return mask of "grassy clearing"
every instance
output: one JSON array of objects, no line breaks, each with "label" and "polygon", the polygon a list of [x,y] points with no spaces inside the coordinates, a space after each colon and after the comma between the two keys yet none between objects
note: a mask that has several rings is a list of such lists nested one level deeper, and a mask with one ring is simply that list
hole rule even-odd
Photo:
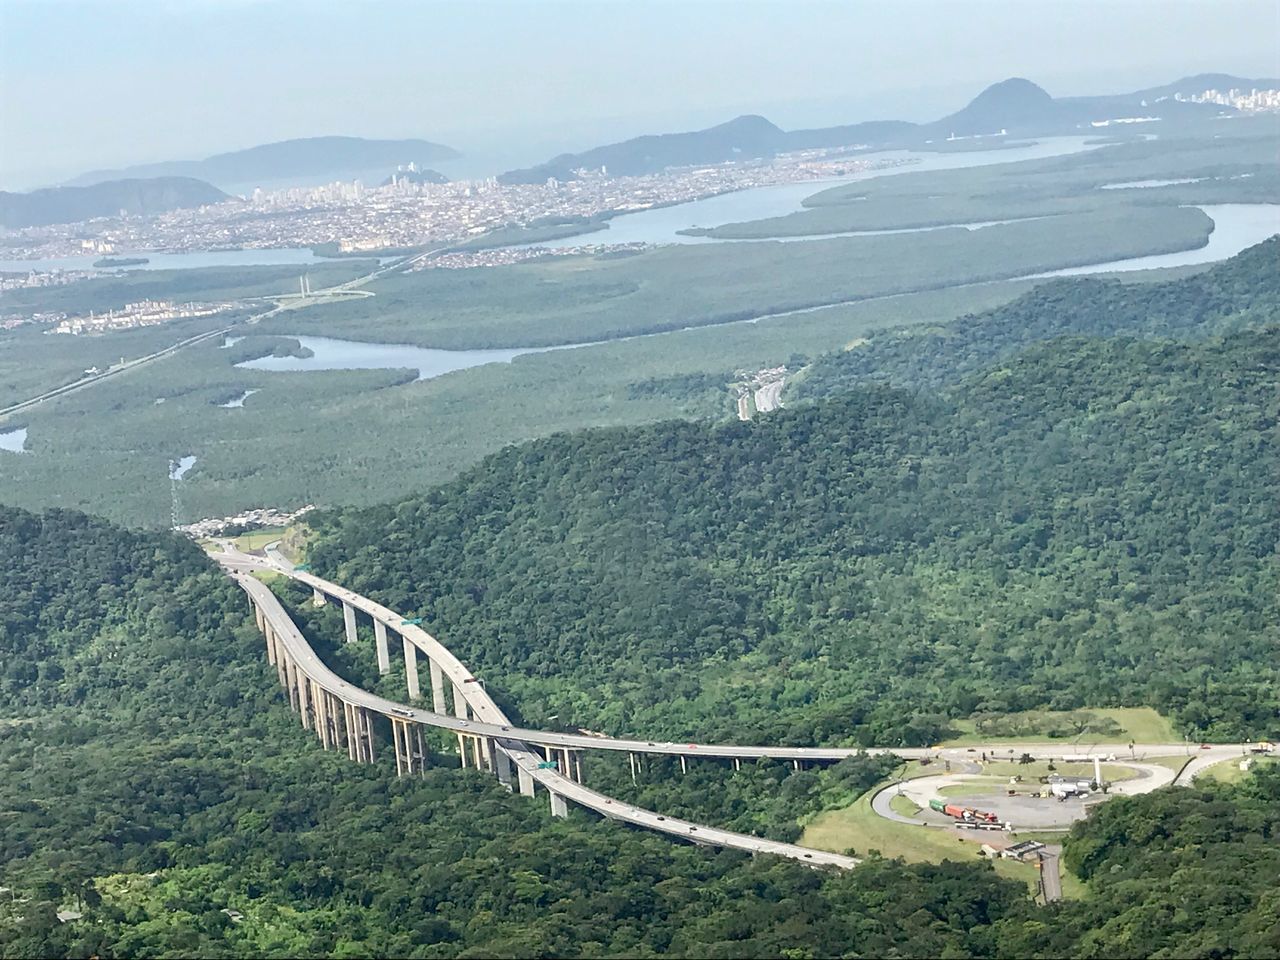
[{"label": "grassy clearing", "polygon": [[[1028,764],[1021,764],[1017,762],[1000,761],[984,764],[983,773],[1006,784],[1009,777],[1020,776],[1025,782],[1036,783],[1038,778],[1055,774],[1068,777],[1092,777],[1094,773],[1093,763],[1089,762],[1057,762],[1039,761]],[[1103,776],[1109,781],[1116,782],[1135,778],[1136,772],[1131,768],[1114,764],[1103,763],[1102,768]]]},{"label": "grassy clearing", "polygon": [[[1078,742],[1081,747],[1099,743],[1175,743],[1181,740],[1168,719],[1149,707],[1132,708],[1090,708],[1080,711],[1032,711],[954,721],[952,726],[961,731],[960,737],[944,742],[948,746],[963,746],[1005,742],[1026,742],[1030,740],[1059,739],[1065,744]],[[1093,718],[1091,723],[1083,714]]]},{"label": "grassy clearing", "polygon": [[[872,790],[847,807],[818,814],[808,823],[799,842],[805,846],[840,852],[851,849],[861,856],[876,850],[885,857],[899,857],[909,862],[938,862],[945,859],[956,860],[974,859],[980,856],[981,835],[971,839],[958,837],[949,831],[930,827],[913,827],[883,819],[871,809]],[[1035,889],[1036,875],[1032,865],[1005,860],[995,861],[995,870],[1003,876],[1026,883],[1030,889]],[[898,807],[900,812],[907,813],[905,809]]]},{"label": "grassy clearing", "polygon": [[1216,764],[1201,772],[1197,777],[1197,781],[1209,781],[1227,784],[1239,783],[1249,777],[1260,768],[1277,764],[1280,760],[1268,757],[1253,758],[1253,762],[1248,769],[1241,769],[1241,763],[1244,758],[1232,758]]},{"label": "grassy clearing", "polygon": [[890,803],[891,810],[903,816],[914,816],[920,812],[921,808],[906,796],[898,795],[891,798]]},{"label": "grassy clearing", "polygon": [[245,553],[260,551],[269,543],[281,538],[284,533],[284,528],[278,527],[273,527],[254,531],[239,536],[234,541],[237,549]]}]

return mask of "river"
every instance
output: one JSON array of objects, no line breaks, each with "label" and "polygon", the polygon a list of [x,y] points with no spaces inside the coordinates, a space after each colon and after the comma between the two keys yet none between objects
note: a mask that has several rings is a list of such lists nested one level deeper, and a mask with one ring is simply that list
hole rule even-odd
[{"label": "river", "polygon": [[1063,269],[1031,275],[1035,278],[1084,275],[1107,272],[1125,272],[1202,264],[1226,259],[1249,247],[1257,244],[1280,231],[1280,204],[1220,204],[1199,206],[1214,222],[1214,229],[1204,247],[1172,253],[1145,256]]},{"label": "river", "polygon": [[182,457],[175,461],[170,461],[170,479],[176,481],[182,480],[190,469],[196,464],[197,457],[193,455],[188,455]]},{"label": "river", "polygon": [[[237,364],[239,368],[277,372],[370,369],[417,369],[419,381],[430,379],[447,373],[491,363],[508,363],[522,355],[598,345],[599,340],[547,347],[465,350],[445,350],[402,344],[382,344],[294,334],[280,334],[295,340],[313,353],[308,358],[266,356]],[[1203,205],[1199,207],[1214,220],[1214,229],[1206,246],[1177,253],[1129,258],[1007,279],[1026,279],[1117,272],[1199,264],[1226,259],[1280,231],[1280,205],[1258,204]],[[827,309],[831,304],[775,313],[730,323],[750,323]],[[665,332],[637,336],[666,336]],[[616,340],[637,339],[633,335]]]},{"label": "river", "polygon": [[306,357],[287,357],[266,356],[238,363],[237,368],[278,372],[369,369],[417,369],[419,381],[429,379],[451,372],[490,363],[506,363],[521,355],[587,345],[579,344],[551,347],[465,350],[445,350],[401,344],[380,344],[323,337],[283,334],[297,341],[313,355]]},{"label": "river", "polygon": [[47,271],[52,269],[109,272],[117,270],[163,270],[214,267],[236,267],[270,265],[306,265],[343,262],[338,259],[318,257],[308,248],[257,248],[251,249],[173,253],[145,251],[116,252],[105,256],[112,259],[131,258],[148,258],[147,264],[124,267],[109,267],[97,268],[92,265],[104,256],[100,254],[31,260],[0,260],[0,271],[10,272]]},{"label": "river", "polygon": [[[622,215],[611,219],[607,230],[533,244],[516,244],[513,249],[532,246],[563,248],[589,243],[694,243],[717,242],[712,238],[683,236],[676,231],[700,225],[709,226],[781,216],[801,210],[803,199],[834,185],[906,173],[949,170],[1056,157],[1102,147],[1095,137],[1055,137],[997,149],[942,153],[900,150],[866,154],[867,159],[891,161],[898,165],[862,171],[842,178],[756,187],[689,202]],[[304,265],[339,262],[329,258],[317,257],[308,247],[177,252],[119,251],[107,256],[116,259],[132,257],[147,258],[146,264],[125,268],[96,268],[92,265],[103,255],[88,255],[36,260],[0,260],[0,271],[23,272],[34,270],[157,270],[270,265]],[[822,239],[818,236],[786,238],[790,240]],[[869,232],[836,235],[865,235]]]},{"label": "river", "polygon": [[[867,159],[895,161],[898,165],[862,171],[840,179],[814,180],[751,188],[694,201],[617,216],[609,220],[606,230],[536,243],[512,245],[511,250],[536,246],[555,249],[591,244],[649,243],[653,244],[723,242],[713,238],[681,235],[678,231],[698,226],[711,226],[779,217],[803,210],[802,200],[835,185],[909,173],[950,170],[1063,156],[1101,147],[1096,137],[1054,137],[1022,145],[989,150],[943,153],[897,150],[865,155]],[[820,239],[820,236],[787,238],[797,240]]]},{"label": "river", "polygon": [[24,427],[0,433],[0,451],[19,453],[24,452],[28,429]]}]

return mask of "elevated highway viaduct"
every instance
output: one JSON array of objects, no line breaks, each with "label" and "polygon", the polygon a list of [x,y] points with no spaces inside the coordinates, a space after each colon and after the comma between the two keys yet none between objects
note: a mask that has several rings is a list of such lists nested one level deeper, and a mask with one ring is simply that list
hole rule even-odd
[{"label": "elevated highway viaduct", "polygon": [[[1062,744],[1003,744],[972,748],[792,747],[662,742],[515,727],[469,669],[425,629],[375,601],[295,567],[269,545],[266,558],[236,552],[228,542],[217,559],[246,592],[266,641],[267,655],[304,727],[314,730],[325,748],[344,748],[355,762],[373,762],[377,750],[372,715],[384,716],[390,724],[397,769],[402,776],[420,773],[427,761],[422,726],[448,730],[457,736],[461,764],[490,771],[507,787],[532,797],[537,785],[548,793],[553,814],[565,816],[569,801],[611,818],[699,843],[779,855],[813,865],[851,867],[856,858],[768,840],[666,816],[627,804],[583,786],[581,750],[628,752],[634,777],[639,757],[648,753],[678,757],[683,768],[695,757],[741,760],[776,759],[800,766],[807,762],[833,762],[858,754],[893,754],[907,759],[942,758],[965,762],[979,749],[992,758],[1030,753],[1040,759],[1084,760],[1114,756],[1115,746],[1066,747]],[[392,701],[363,690],[333,673],[317,656],[272,591],[251,574],[264,570],[282,574],[309,587],[317,604],[341,604],[346,642],[358,642],[358,616],[372,619],[379,672],[389,673],[392,653],[404,658],[407,692],[410,701],[430,700],[431,710]],[[1243,745],[1222,745],[1198,753],[1188,771],[1240,754]],[[1177,756],[1187,750],[1187,744],[1151,744],[1131,747],[1133,756]],[[430,683],[424,696],[419,659],[427,659]]]}]

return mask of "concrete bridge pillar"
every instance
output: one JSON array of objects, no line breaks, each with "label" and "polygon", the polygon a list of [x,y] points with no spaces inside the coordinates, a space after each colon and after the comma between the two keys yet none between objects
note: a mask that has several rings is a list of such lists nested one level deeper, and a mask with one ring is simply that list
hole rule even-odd
[{"label": "concrete bridge pillar", "polygon": [[409,776],[426,772],[426,752],[420,725],[392,717],[391,721],[393,741],[398,776]]},{"label": "concrete bridge pillar", "polygon": [[454,716],[460,719],[468,719],[468,710],[464,692],[462,686],[455,682],[453,684],[453,698]]},{"label": "concrete bridge pillar", "polygon": [[687,774],[687,760],[683,753],[680,757],[680,762],[682,774]]},{"label": "concrete bridge pillar", "polygon": [[435,660],[429,660],[431,689],[432,693],[432,710],[440,715],[447,712],[443,671]]},{"label": "concrete bridge pillar", "polygon": [[386,624],[382,621],[374,619],[374,627],[378,669],[380,675],[386,675],[390,670],[389,655]]},{"label": "concrete bridge pillar", "polygon": [[631,777],[633,785],[637,783],[637,767],[635,754],[629,752],[628,755]]},{"label": "concrete bridge pillar", "polygon": [[353,735],[353,713],[354,709],[352,705],[345,701],[340,701],[342,706],[343,724],[343,736],[349,759],[354,762],[360,761],[356,751],[356,739]]},{"label": "concrete bridge pillar", "polygon": [[741,770],[741,761],[739,758],[735,758],[733,762],[734,762],[734,768],[736,772]]},{"label": "concrete bridge pillar", "polygon": [[420,698],[420,690],[417,660],[417,647],[405,636],[402,640],[405,661],[408,695],[411,700],[416,700]]},{"label": "concrete bridge pillar", "polygon": [[324,606],[327,602],[327,598],[323,592],[318,588],[313,588],[313,596],[312,600],[313,606],[318,607]]},{"label": "concrete bridge pillar", "polygon": [[344,623],[345,627],[346,643],[352,644],[357,642],[356,615],[356,609],[344,600],[343,607]]},{"label": "concrete bridge pillar", "polygon": [[471,743],[472,755],[475,768],[479,770],[487,769],[484,756],[483,742],[484,738],[478,737],[471,737]]},{"label": "concrete bridge pillar", "polygon": [[357,740],[357,758],[360,762],[371,763],[376,762],[376,743],[373,724],[373,713],[364,707],[353,707]]},{"label": "concrete bridge pillar", "polygon": [[529,797],[533,797],[535,792],[535,784],[532,775],[522,767],[518,767],[517,770],[520,794]]},{"label": "concrete bridge pillar", "polygon": [[347,749],[347,744],[345,726],[344,702],[339,698],[331,694],[327,694],[328,704],[327,712],[329,723],[329,735],[335,749]]},{"label": "concrete bridge pillar", "polygon": [[510,757],[500,744],[494,743],[492,747],[493,757],[497,779],[508,791],[512,791],[512,778]]},{"label": "concrete bridge pillar", "polygon": [[567,804],[565,798],[561,795],[554,792],[550,792],[550,796],[551,812],[554,817],[567,818]]},{"label": "concrete bridge pillar", "polygon": [[428,762],[428,752],[422,724],[413,724],[413,738],[411,742],[416,748],[416,753],[418,760],[418,769],[420,773],[425,773]]},{"label": "concrete bridge pillar", "polygon": [[313,701],[316,706],[316,730],[323,749],[328,750],[333,742],[331,732],[329,694],[314,681],[312,681],[311,688]]},{"label": "concrete bridge pillar", "polygon": [[573,754],[575,770],[575,779],[580,784],[584,782],[582,764],[583,751],[577,749]]},{"label": "concrete bridge pillar", "polygon": [[261,608],[251,600],[255,616],[255,620],[260,633],[264,630],[265,619]]},{"label": "concrete bridge pillar", "polygon": [[263,631],[265,639],[269,664],[275,665],[276,661],[276,657],[275,634],[270,622],[266,622]]},{"label": "concrete bridge pillar", "polygon": [[467,746],[466,739],[463,734],[457,733],[458,743],[458,752],[460,759],[460,765],[462,769],[466,769],[468,765],[467,760]]},{"label": "concrete bridge pillar", "polygon": [[288,658],[288,654],[277,634],[275,637],[275,652],[274,661],[276,668],[279,682],[282,688],[287,688],[288,682],[286,671],[286,661]]},{"label": "concrete bridge pillar", "polygon": [[402,722],[393,717],[391,721],[391,729],[397,777],[406,776],[406,755],[410,752],[403,743]]},{"label": "concrete bridge pillar", "polygon": [[290,704],[291,709],[295,711],[299,711],[299,706],[297,682],[297,671],[293,659],[290,657],[286,656],[284,662],[287,694]]},{"label": "concrete bridge pillar", "polygon": [[309,683],[305,675],[299,670],[295,670],[295,678],[301,723],[304,729],[309,729],[312,724],[313,705],[309,702],[308,691]]}]

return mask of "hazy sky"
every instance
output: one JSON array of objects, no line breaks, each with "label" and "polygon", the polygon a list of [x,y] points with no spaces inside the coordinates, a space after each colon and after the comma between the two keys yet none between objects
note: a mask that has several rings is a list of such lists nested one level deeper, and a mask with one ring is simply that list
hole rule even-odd
[{"label": "hazy sky", "polygon": [[0,0],[0,187],[30,188],[97,167],[198,156],[291,137],[333,134],[437,139],[496,164],[537,161],[551,153],[642,133],[702,126],[745,112],[762,112],[783,127],[836,124],[878,118],[928,119],[959,107],[990,81],[1025,75],[1058,96],[1136,89],[1206,70],[1253,76],[1280,76],[1280,3],[1275,0],[974,0],[931,2],[851,0],[526,0],[522,2],[355,0]]}]

